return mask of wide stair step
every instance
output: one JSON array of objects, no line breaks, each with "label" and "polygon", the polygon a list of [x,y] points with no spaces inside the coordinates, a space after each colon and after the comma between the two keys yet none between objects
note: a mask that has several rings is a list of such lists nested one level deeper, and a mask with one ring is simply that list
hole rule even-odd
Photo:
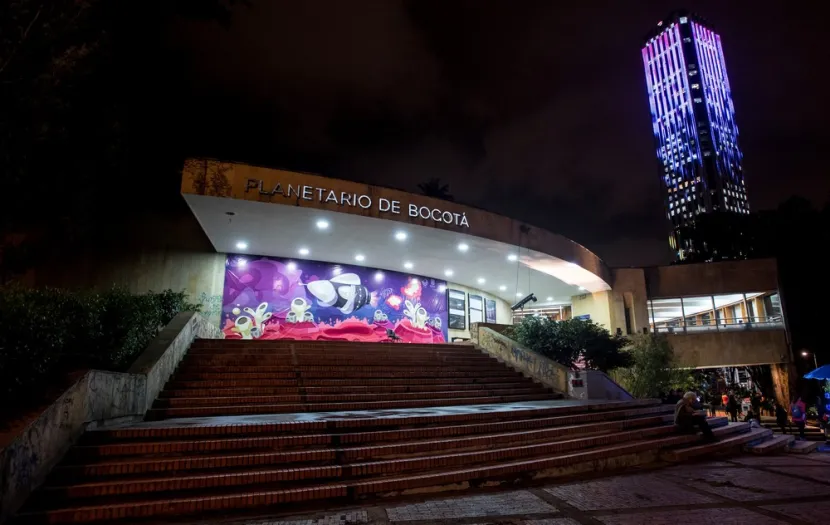
[{"label": "wide stair step", "polygon": [[[809,441],[825,441],[826,439],[823,429],[813,426],[807,426],[805,429],[805,438]],[[780,428],[776,424],[769,422],[764,422],[763,426],[777,432],[780,432]],[[788,432],[795,435],[799,432],[795,426],[788,427]]]},{"label": "wide stair step", "polygon": [[415,408],[522,402],[557,399],[562,397],[471,346],[326,343],[271,341],[196,341],[146,416],[146,420],[290,413]]},{"label": "wide stair step", "polygon": [[[660,452],[692,455],[701,443],[699,434],[679,434],[672,423],[674,407],[651,400],[620,402],[586,402],[566,399],[470,346],[238,341],[199,341],[195,342],[141,424],[85,432],[15,518],[17,524],[82,523],[112,520],[159,519],[246,510],[284,511],[293,505],[324,500],[327,504],[426,491],[451,490],[634,466],[658,460]],[[724,441],[743,438],[749,426],[727,425],[725,418],[711,418],[710,423]]]},{"label": "wide stair step", "polygon": [[782,451],[789,446],[796,439],[791,435],[775,435],[770,438],[759,443],[745,445],[745,451],[762,455],[771,454]]},{"label": "wide stair step", "polygon": [[817,450],[821,443],[817,441],[808,441],[793,441],[790,446],[786,448],[786,452],[790,453],[801,454],[807,454]]},{"label": "wide stair step", "polygon": [[759,428],[752,429],[749,423],[729,423],[728,425],[712,430],[719,441],[665,451],[661,453],[661,458],[667,461],[675,462],[687,460],[703,456],[709,456],[721,453],[734,451],[749,443],[756,442],[761,442],[771,437],[772,433],[769,429]]},{"label": "wide stair step", "polygon": [[63,523],[181,515],[233,509],[254,509],[268,505],[337,498],[344,500],[435,488],[460,483],[480,484],[496,480],[512,481],[527,476],[553,476],[587,469],[608,468],[654,460],[659,449],[693,444],[701,438],[696,435],[678,434],[671,423],[673,408],[650,401],[588,405],[563,403],[556,407],[477,411],[472,407],[457,414],[308,421],[212,426],[155,426],[148,424],[132,428],[90,431],[84,436],[17,517],[20,523]]}]

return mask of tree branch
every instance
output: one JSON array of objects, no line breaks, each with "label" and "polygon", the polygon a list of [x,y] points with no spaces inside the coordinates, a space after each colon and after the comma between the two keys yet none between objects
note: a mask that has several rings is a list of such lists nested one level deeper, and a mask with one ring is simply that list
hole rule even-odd
[{"label": "tree branch", "polygon": [[34,24],[37,20],[42,12],[43,4],[41,4],[30,22],[27,26],[18,42],[14,47],[10,53],[6,61],[0,67],[0,74],[2,74],[5,69],[11,62],[20,46],[24,43],[30,31]]}]

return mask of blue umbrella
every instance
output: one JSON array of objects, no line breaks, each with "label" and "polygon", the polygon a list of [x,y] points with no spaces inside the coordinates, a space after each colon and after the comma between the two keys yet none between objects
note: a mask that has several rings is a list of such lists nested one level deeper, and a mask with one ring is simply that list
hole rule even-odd
[{"label": "blue umbrella", "polygon": [[830,364],[826,364],[806,374],[804,377],[808,379],[816,379],[821,380],[830,379]]}]

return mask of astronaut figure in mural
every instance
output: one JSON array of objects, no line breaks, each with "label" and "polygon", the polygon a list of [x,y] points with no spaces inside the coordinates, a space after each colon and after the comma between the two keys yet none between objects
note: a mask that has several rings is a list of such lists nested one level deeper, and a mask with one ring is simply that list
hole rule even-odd
[{"label": "astronaut figure in mural", "polygon": [[305,285],[310,294],[315,298],[319,306],[337,308],[343,315],[348,315],[368,304],[376,308],[379,302],[377,293],[369,291],[367,287],[362,285],[360,277],[353,273],[347,273],[335,277],[329,280],[319,280],[310,282]]}]

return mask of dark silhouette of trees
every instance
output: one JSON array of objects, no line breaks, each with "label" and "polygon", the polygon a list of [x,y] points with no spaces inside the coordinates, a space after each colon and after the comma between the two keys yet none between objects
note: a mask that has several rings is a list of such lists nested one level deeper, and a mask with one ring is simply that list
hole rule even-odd
[{"label": "dark silhouette of trees", "polygon": [[80,2],[73,0],[0,2],[0,171],[3,180],[0,195],[0,276],[4,281],[38,261],[85,249],[90,245],[103,246],[118,242],[119,225],[141,213],[157,213],[178,204],[178,173],[187,152],[182,151],[180,132],[185,125],[175,111],[177,90],[174,79],[180,69],[171,55],[161,47],[157,37],[175,16],[228,26],[234,5],[249,3],[241,0],[151,0],[147,2],[95,0]]},{"label": "dark silhouette of trees", "polygon": [[432,178],[422,183],[418,184],[419,189],[423,195],[449,201],[454,201],[454,198],[449,191],[449,185],[444,183],[438,178]]}]

